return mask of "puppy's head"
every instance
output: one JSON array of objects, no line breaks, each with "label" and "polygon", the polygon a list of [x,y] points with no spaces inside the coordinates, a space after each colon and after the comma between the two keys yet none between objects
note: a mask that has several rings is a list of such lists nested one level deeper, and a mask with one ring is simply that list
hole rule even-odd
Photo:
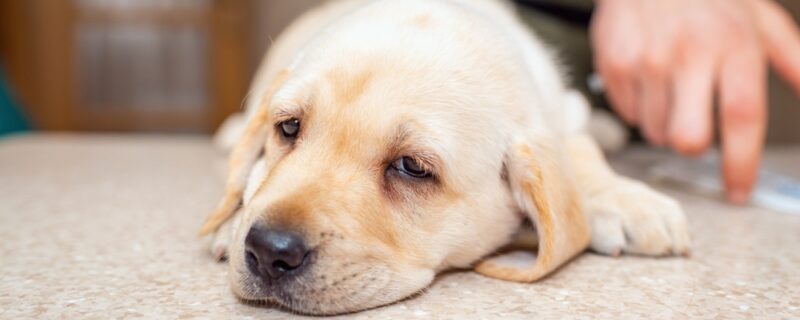
[{"label": "puppy's head", "polygon": [[[587,233],[580,221],[575,229],[569,224],[581,214],[570,183],[557,166],[558,157],[543,128],[537,128],[523,101],[527,95],[504,86],[515,75],[514,68],[486,68],[487,72],[468,72],[447,61],[432,61],[438,52],[404,52],[398,49],[380,51],[374,43],[353,57],[353,48],[339,55],[328,49],[323,56],[305,55],[305,61],[278,76],[232,155],[229,183],[219,210],[210,218],[205,230],[213,230],[243,203],[241,221],[229,249],[230,273],[234,293],[247,300],[270,300],[302,313],[327,314],[360,310],[389,303],[416,293],[429,284],[439,269],[468,266],[510,241],[527,212],[539,229],[540,241],[539,257],[528,264],[503,256],[483,261],[477,270],[503,279],[531,281],[541,277],[584,247]],[[475,66],[485,63],[472,56],[463,56],[460,63]]]}]

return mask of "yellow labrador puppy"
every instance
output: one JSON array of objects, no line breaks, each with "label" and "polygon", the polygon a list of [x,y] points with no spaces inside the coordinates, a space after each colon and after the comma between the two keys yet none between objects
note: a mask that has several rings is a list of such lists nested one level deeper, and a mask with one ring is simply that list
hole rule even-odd
[{"label": "yellow labrador puppy", "polygon": [[[473,267],[481,274],[505,280],[531,282],[544,276],[587,248],[615,256],[622,252],[649,255],[685,254],[690,244],[685,218],[677,202],[636,181],[617,175],[610,169],[593,139],[583,132],[590,114],[583,98],[566,88],[557,63],[544,46],[519,23],[509,4],[490,0],[348,0],[331,2],[301,17],[273,45],[254,81],[243,128],[232,151],[225,196],[202,228],[201,234],[215,233],[212,249],[218,256],[228,253],[233,292],[244,300],[271,301],[304,314],[333,314],[361,310],[397,301],[424,289],[440,270]],[[538,242],[536,249],[491,255],[512,241],[526,218],[534,224]]]}]

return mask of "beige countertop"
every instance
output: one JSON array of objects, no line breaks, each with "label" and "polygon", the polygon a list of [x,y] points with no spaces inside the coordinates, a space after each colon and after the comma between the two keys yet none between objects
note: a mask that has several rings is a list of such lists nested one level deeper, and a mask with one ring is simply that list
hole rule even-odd
[{"label": "beige countertop", "polygon": [[[221,195],[220,156],[204,137],[66,135],[32,135],[0,140],[0,319],[47,318],[72,319],[149,318],[236,318],[285,319],[292,315],[283,311],[239,303],[228,290],[224,266],[213,262],[195,235],[201,221]],[[574,318],[800,318],[800,215],[779,214],[752,207],[732,207],[713,199],[659,186],[681,202],[688,214],[694,243],[692,257],[655,259],[634,257],[610,258],[587,253],[539,283],[521,284],[489,279],[471,272],[453,272],[440,276],[425,293],[389,306],[350,315],[362,319],[389,318],[557,318],[565,315]],[[641,177],[642,169],[661,154],[639,148],[614,158],[613,164],[622,171]],[[800,148],[770,150],[766,161],[800,172]]]}]

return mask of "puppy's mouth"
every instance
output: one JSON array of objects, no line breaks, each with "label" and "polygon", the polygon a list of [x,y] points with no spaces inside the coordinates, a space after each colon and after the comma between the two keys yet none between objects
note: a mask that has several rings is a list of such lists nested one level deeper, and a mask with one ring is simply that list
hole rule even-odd
[{"label": "puppy's mouth", "polygon": [[284,308],[296,313],[314,315],[332,315],[359,311],[378,306],[373,304],[373,297],[387,288],[390,279],[386,274],[360,263],[351,262],[331,263],[319,264],[318,254],[312,253],[307,259],[314,264],[311,268],[300,270],[295,275],[291,272],[277,278],[261,277],[248,270],[237,271],[239,275],[238,288],[233,289],[241,299],[249,302],[264,303]]}]

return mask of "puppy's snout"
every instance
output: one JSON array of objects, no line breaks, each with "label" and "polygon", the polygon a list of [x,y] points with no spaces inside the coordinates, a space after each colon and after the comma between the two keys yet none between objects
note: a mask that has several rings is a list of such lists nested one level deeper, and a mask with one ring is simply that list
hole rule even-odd
[{"label": "puppy's snout", "polygon": [[258,226],[252,226],[245,239],[246,261],[251,272],[263,278],[276,279],[288,273],[302,268],[305,263],[309,251],[306,246],[301,237],[293,233],[281,230],[271,229]]}]

